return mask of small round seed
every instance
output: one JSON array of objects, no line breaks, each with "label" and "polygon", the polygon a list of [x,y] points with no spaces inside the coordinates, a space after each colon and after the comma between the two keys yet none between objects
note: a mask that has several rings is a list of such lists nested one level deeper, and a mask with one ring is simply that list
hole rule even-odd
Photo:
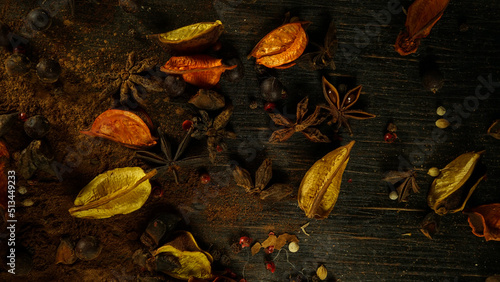
[{"label": "small round seed", "polygon": [[447,128],[450,124],[451,123],[447,120],[442,118],[443,119],[438,119],[435,123],[437,127],[443,129]]},{"label": "small round seed", "polygon": [[439,106],[436,111],[437,115],[442,116],[444,116],[445,112],[446,114],[446,110],[443,106]]},{"label": "small round seed", "polygon": [[427,173],[429,175],[432,177],[436,177],[440,174],[440,170],[436,167],[433,167],[429,169]]},{"label": "small round seed", "polygon": [[299,244],[296,242],[291,242],[289,245],[289,251],[293,253],[297,252],[299,249]]}]

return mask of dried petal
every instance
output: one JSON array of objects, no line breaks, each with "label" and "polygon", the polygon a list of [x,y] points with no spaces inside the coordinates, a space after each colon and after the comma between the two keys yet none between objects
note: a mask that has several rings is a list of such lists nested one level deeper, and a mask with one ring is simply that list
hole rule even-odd
[{"label": "dried petal", "polygon": [[290,195],[293,191],[293,187],[289,184],[285,184],[277,183],[278,184],[273,184],[272,186],[265,190],[260,193],[260,199],[265,200],[267,200],[275,202],[280,201]]},{"label": "dried petal", "polygon": [[237,185],[245,189],[246,192],[249,193],[253,191],[254,187],[250,173],[246,170],[242,168],[239,166],[235,166],[235,167],[232,172],[232,173]]},{"label": "dried petal", "polygon": [[400,55],[404,56],[416,52],[421,38],[424,38],[428,36],[432,28],[441,17],[449,2],[449,0],[415,0],[409,8],[405,25],[406,29],[405,31],[400,32],[396,41],[395,49]]},{"label": "dried petal", "polygon": [[223,108],[225,105],[225,100],[224,96],[212,90],[209,90],[201,89],[187,102],[194,105],[198,108],[206,110],[217,110]]},{"label": "dried petal", "polygon": [[222,22],[218,20],[214,22],[202,22],[182,27],[165,33],[150,35],[146,38],[157,38],[160,43],[173,50],[183,52],[197,52],[202,51],[214,44],[218,39],[224,30]]},{"label": "dried petal", "polygon": [[494,203],[480,206],[465,211],[463,212],[469,216],[468,220],[469,224],[472,229],[473,234],[479,237],[484,237],[486,241],[493,240],[500,241],[500,203]]},{"label": "dried petal", "polygon": [[97,117],[89,131],[81,131],[81,133],[91,136],[105,138],[133,149],[139,149],[153,146],[157,143],[152,136],[148,127],[140,117],[130,112],[116,109],[112,109],[106,111]]},{"label": "dried petal", "polygon": [[340,189],[342,177],[350,156],[350,152],[355,142],[356,141],[352,141],[348,144],[338,148],[329,153],[315,163],[306,173],[301,183],[298,194],[298,202],[299,206],[306,214],[307,218],[312,218],[323,219],[327,217],[333,208],[337,200]]},{"label": "dried petal", "polygon": [[281,129],[273,132],[269,140],[270,143],[281,142],[283,142],[289,139],[295,132],[294,128],[284,128],[286,129]]},{"label": "dried petal", "polygon": [[500,141],[500,120],[496,120],[489,128],[487,132],[487,134],[488,134],[496,139],[499,139]]},{"label": "dried petal", "polygon": [[142,207],[148,198],[151,191],[151,186],[149,179],[156,174],[156,169],[146,174],[140,167],[127,167],[125,168],[119,168],[111,170],[99,175],[95,178],[81,190],[74,202],[75,207],[69,209],[70,214],[75,217],[82,218],[107,218],[119,214],[128,214]]},{"label": "dried petal", "polygon": [[213,128],[216,130],[220,130],[226,127],[227,123],[228,123],[233,112],[234,107],[230,104],[215,118],[213,124]]},{"label": "dried petal", "polygon": [[213,260],[212,256],[208,253],[200,249],[193,237],[192,234],[186,231],[181,231],[179,235],[172,241],[159,248],[153,252],[153,256],[157,259],[161,256],[168,255],[176,262],[172,264],[170,269],[166,269],[158,268],[158,263],[156,266],[156,270],[161,271],[175,278],[183,280],[187,280],[191,277],[202,279],[208,279],[212,278],[211,269],[211,264]]},{"label": "dried petal", "polygon": [[248,57],[255,57],[257,63],[270,68],[284,68],[294,65],[292,62],[300,57],[306,48],[308,41],[307,35],[303,27],[304,24],[308,24],[308,22],[295,22],[291,23],[285,24],[272,31],[259,41],[259,42],[254,48]]},{"label": "dried petal", "polygon": [[445,168],[441,169],[440,174],[432,183],[427,200],[428,205],[438,214],[441,215],[448,213],[454,213],[463,210],[467,201],[479,183],[486,175],[483,170],[482,166],[478,165],[480,158],[484,151],[479,152],[470,152],[461,155],[447,165]]},{"label": "dried petal", "polygon": [[320,132],[320,130],[316,128],[307,128],[301,131],[309,140],[310,140],[314,142],[319,142],[328,143],[332,141],[327,137],[327,136]]},{"label": "dried petal", "polygon": [[208,89],[216,85],[219,81],[222,73],[226,70],[234,69],[238,65],[229,66],[222,64],[222,60],[206,55],[195,55],[191,56],[187,56],[171,57],[164,66],[159,69],[167,74],[180,74],[185,81],[201,88]]},{"label": "dried petal", "polygon": [[275,250],[280,250],[282,247],[291,242],[295,242],[297,243],[299,242],[298,238],[294,235],[291,235],[287,233],[285,233],[278,236],[272,234],[262,243],[256,242],[252,248],[252,255],[258,253],[261,248],[267,248],[271,246],[273,246]]}]

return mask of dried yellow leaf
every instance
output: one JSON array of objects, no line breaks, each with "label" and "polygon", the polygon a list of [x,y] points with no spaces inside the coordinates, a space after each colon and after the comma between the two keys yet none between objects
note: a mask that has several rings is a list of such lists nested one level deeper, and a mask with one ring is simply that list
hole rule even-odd
[{"label": "dried yellow leaf", "polygon": [[197,23],[179,28],[165,33],[146,36],[149,38],[157,38],[159,42],[176,51],[188,52],[201,51],[217,42],[218,39],[224,30],[222,22],[218,20],[214,22],[205,22]]},{"label": "dried yellow leaf", "polygon": [[477,165],[484,151],[479,152],[470,152],[461,155],[451,162],[444,168],[440,170],[440,174],[432,183],[427,200],[429,207],[435,211],[438,215],[443,215],[449,212],[452,213],[458,212],[464,209],[466,203],[479,183],[486,176],[481,169],[477,169]]},{"label": "dried yellow leaf", "polygon": [[107,218],[119,214],[128,214],[142,207],[148,198],[151,191],[151,186],[149,179],[156,174],[156,169],[146,174],[140,167],[127,167],[125,168],[119,168],[111,170],[99,175],[95,178],[81,190],[74,202],[75,207],[69,209],[70,214],[75,217],[82,218],[95,218],[93,219]]},{"label": "dried yellow leaf", "polygon": [[327,217],[332,210],[337,200],[341,184],[342,176],[350,157],[350,152],[355,142],[351,140],[350,144],[340,147],[329,153],[315,163],[306,173],[301,183],[298,194],[298,202],[299,206],[306,214],[307,218],[312,218],[323,219]]},{"label": "dried yellow leaf", "polygon": [[153,256],[156,257],[161,254],[174,257],[180,266],[175,268],[166,270],[158,269],[157,270],[161,271],[175,278],[183,280],[187,280],[193,277],[201,279],[208,279],[212,278],[211,269],[211,264],[213,260],[210,254],[200,249],[191,233],[186,231],[181,231],[180,235],[178,236],[172,241],[159,248],[153,252]]}]

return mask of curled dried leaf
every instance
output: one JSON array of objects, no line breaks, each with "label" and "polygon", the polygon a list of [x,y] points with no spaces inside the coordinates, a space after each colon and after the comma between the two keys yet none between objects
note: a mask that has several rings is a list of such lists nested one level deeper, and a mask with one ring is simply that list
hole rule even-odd
[{"label": "curled dried leaf", "polygon": [[204,89],[208,89],[213,87],[219,82],[221,75],[224,71],[236,68],[238,65],[228,66],[223,64],[221,59],[214,58],[207,55],[195,55],[191,56],[185,56],[171,57],[164,66],[159,69],[168,74],[173,74],[182,75],[184,81]]},{"label": "curled dried leaf", "polygon": [[442,16],[450,0],[415,0],[409,8],[405,25],[406,29],[399,34],[395,45],[395,49],[400,55],[404,56],[416,52],[420,43],[420,39],[428,36],[432,28]]},{"label": "curled dried leaf", "polygon": [[461,155],[451,162],[444,168],[440,170],[440,174],[432,183],[427,200],[429,207],[435,211],[438,215],[443,215],[449,212],[454,213],[463,210],[467,201],[470,197],[477,186],[486,176],[484,168],[479,162],[480,158],[484,151],[479,152],[470,152]]},{"label": "curled dried leaf", "polygon": [[134,149],[140,149],[153,146],[157,143],[152,136],[148,127],[140,117],[130,112],[116,109],[111,109],[104,112],[97,117],[89,131],[81,131],[81,133],[91,136],[104,138],[121,144],[124,146]]},{"label": "curled dried leaf", "polygon": [[259,42],[254,48],[249,55],[248,58],[255,57],[257,64],[260,64],[270,68],[287,68],[295,65],[294,61],[300,57],[306,48],[308,41],[307,35],[303,26],[309,24],[309,22],[294,22],[282,25],[269,33],[263,38]]},{"label": "curled dried leaf", "polygon": [[341,184],[342,176],[350,157],[350,152],[355,142],[356,141],[352,141],[348,144],[338,148],[329,153],[315,163],[306,173],[301,183],[298,193],[298,202],[299,206],[306,214],[307,218],[325,219],[332,210],[337,200],[339,193]]},{"label": "curled dried leaf", "polygon": [[146,37],[151,39],[155,38],[158,39],[161,44],[175,51],[182,52],[197,52],[202,51],[216,43],[222,33],[223,33],[224,29],[222,22],[218,20],[214,22],[205,22],[197,23],[179,28],[165,33],[150,35]]},{"label": "curled dried leaf", "polygon": [[496,120],[489,128],[487,132],[487,134],[495,138],[500,140],[500,120]]},{"label": "curled dried leaf", "polygon": [[469,216],[468,220],[469,224],[472,229],[473,234],[479,237],[484,237],[486,241],[493,240],[500,241],[500,203],[494,203],[480,206],[465,211],[463,212]]},{"label": "curled dried leaf", "polygon": [[74,202],[75,207],[69,209],[70,214],[75,217],[82,218],[92,218],[96,219],[107,218],[119,214],[128,214],[142,207],[150,195],[151,189],[151,185],[149,179],[156,174],[156,170],[146,173],[140,167],[128,167],[124,168],[119,168],[111,170],[99,175],[95,178],[81,190]]},{"label": "curled dried leaf", "polygon": [[[156,270],[161,271],[175,278],[183,280],[187,280],[191,277],[202,279],[208,279],[212,278],[211,269],[211,264],[213,260],[212,256],[207,252],[200,249],[193,236],[190,232],[185,231],[181,231],[177,237],[172,241],[167,243],[153,252],[153,255],[156,260]],[[162,268],[158,263],[159,256],[167,256],[171,260],[176,262],[172,263],[168,269]]]}]

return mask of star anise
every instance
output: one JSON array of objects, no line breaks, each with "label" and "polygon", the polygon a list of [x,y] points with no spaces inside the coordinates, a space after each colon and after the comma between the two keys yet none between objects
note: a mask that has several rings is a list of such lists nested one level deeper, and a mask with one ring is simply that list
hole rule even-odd
[{"label": "star anise", "polygon": [[121,105],[126,107],[136,102],[140,105],[144,105],[144,100],[140,95],[138,87],[139,86],[143,87],[147,92],[163,92],[164,90],[161,81],[150,80],[140,74],[153,68],[157,62],[157,58],[150,58],[137,62],[136,56],[135,52],[129,53],[125,68],[116,73],[105,73],[104,76],[111,80],[110,84],[101,92],[101,99],[105,99],[110,95],[115,96],[115,94],[119,93],[119,99],[115,98],[113,105],[113,107],[117,106],[117,99]]},{"label": "star anise", "polygon": [[159,172],[171,170],[173,174],[176,183],[178,184],[179,182],[177,171],[178,164],[183,163],[183,164],[194,163],[199,161],[199,157],[194,157],[182,159],[179,159],[186,149],[190,141],[193,128],[190,128],[182,140],[177,149],[174,156],[172,153],[172,148],[170,143],[169,143],[165,133],[159,128],[157,129],[160,140],[161,151],[163,154],[163,156],[147,151],[136,151],[135,157],[161,166],[157,169]]},{"label": "star anise", "polygon": [[399,184],[396,190],[398,194],[398,202],[407,202],[407,199],[411,191],[414,193],[418,193],[420,189],[416,181],[416,172],[412,170],[408,171],[392,171],[388,172],[383,180],[393,185]]},{"label": "star anise", "polygon": [[330,67],[334,71],[336,67],[333,59],[337,49],[338,41],[336,35],[336,27],[334,21],[332,21],[329,26],[327,33],[326,33],[323,46],[317,44],[313,42],[309,42],[319,50],[317,51],[303,54],[300,58],[296,61],[297,65],[304,69],[309,70],[317,70],[326,68]]},{"label": "star anise", "polygon": [[305,119],[303,120],[304,117],[307,112],[308,101],[308,97],[304,97],[297,105],[296,121],[294,122],[281,114],[277,113],[269,113],[269,115],[275,124],[279,126],[283,126],[286,128],[279,129],[273,132],[268,142],[283,142],[289,139],[295,132],[300,132],[306,136],[310,140],[314,142],[330,142],[329,138],[320,132],[320,129],[310,127],[321,124],[328,116],[321,114],[321,109],[318,105],[314,112]]},{"label": "star anise", "polygon": [[233,105],[228,105],[218,116],[213,119],[211,119],[206,111],[201,110],[200,112],[201,118],[196,116],[193,120],[193,125],[194,131],[191,136],[197,139],[201,139],[207,136],[207,148],[209,153],[209,157],[212,162],[215,162],[217,152],[219,152],[227,149],[227,146],[224,141],[224,138],[232,138],[232,139],[236,138],[235,132],[227,131],[225,128],[233,112]]},{"label": "star anise", "polygon": [[350,110],[350,108],[356,103],[359,98],[361,91],[362,86],[360,85],[353,89],[348,91],[341,103],[340,102],[339,94],[336,88],[331,84],[323,76],[322,80],[323,90],[324,96],[329,105],[327,106],[320,106],[328,110],[329,110],[333,118],[332,122],[338,122],[338,128],[344,126],[348,130],[350,135],[353,135],[352,129],[348,120],[349,118],[361,120],[377,117],[375,115],[359,110]]}]

